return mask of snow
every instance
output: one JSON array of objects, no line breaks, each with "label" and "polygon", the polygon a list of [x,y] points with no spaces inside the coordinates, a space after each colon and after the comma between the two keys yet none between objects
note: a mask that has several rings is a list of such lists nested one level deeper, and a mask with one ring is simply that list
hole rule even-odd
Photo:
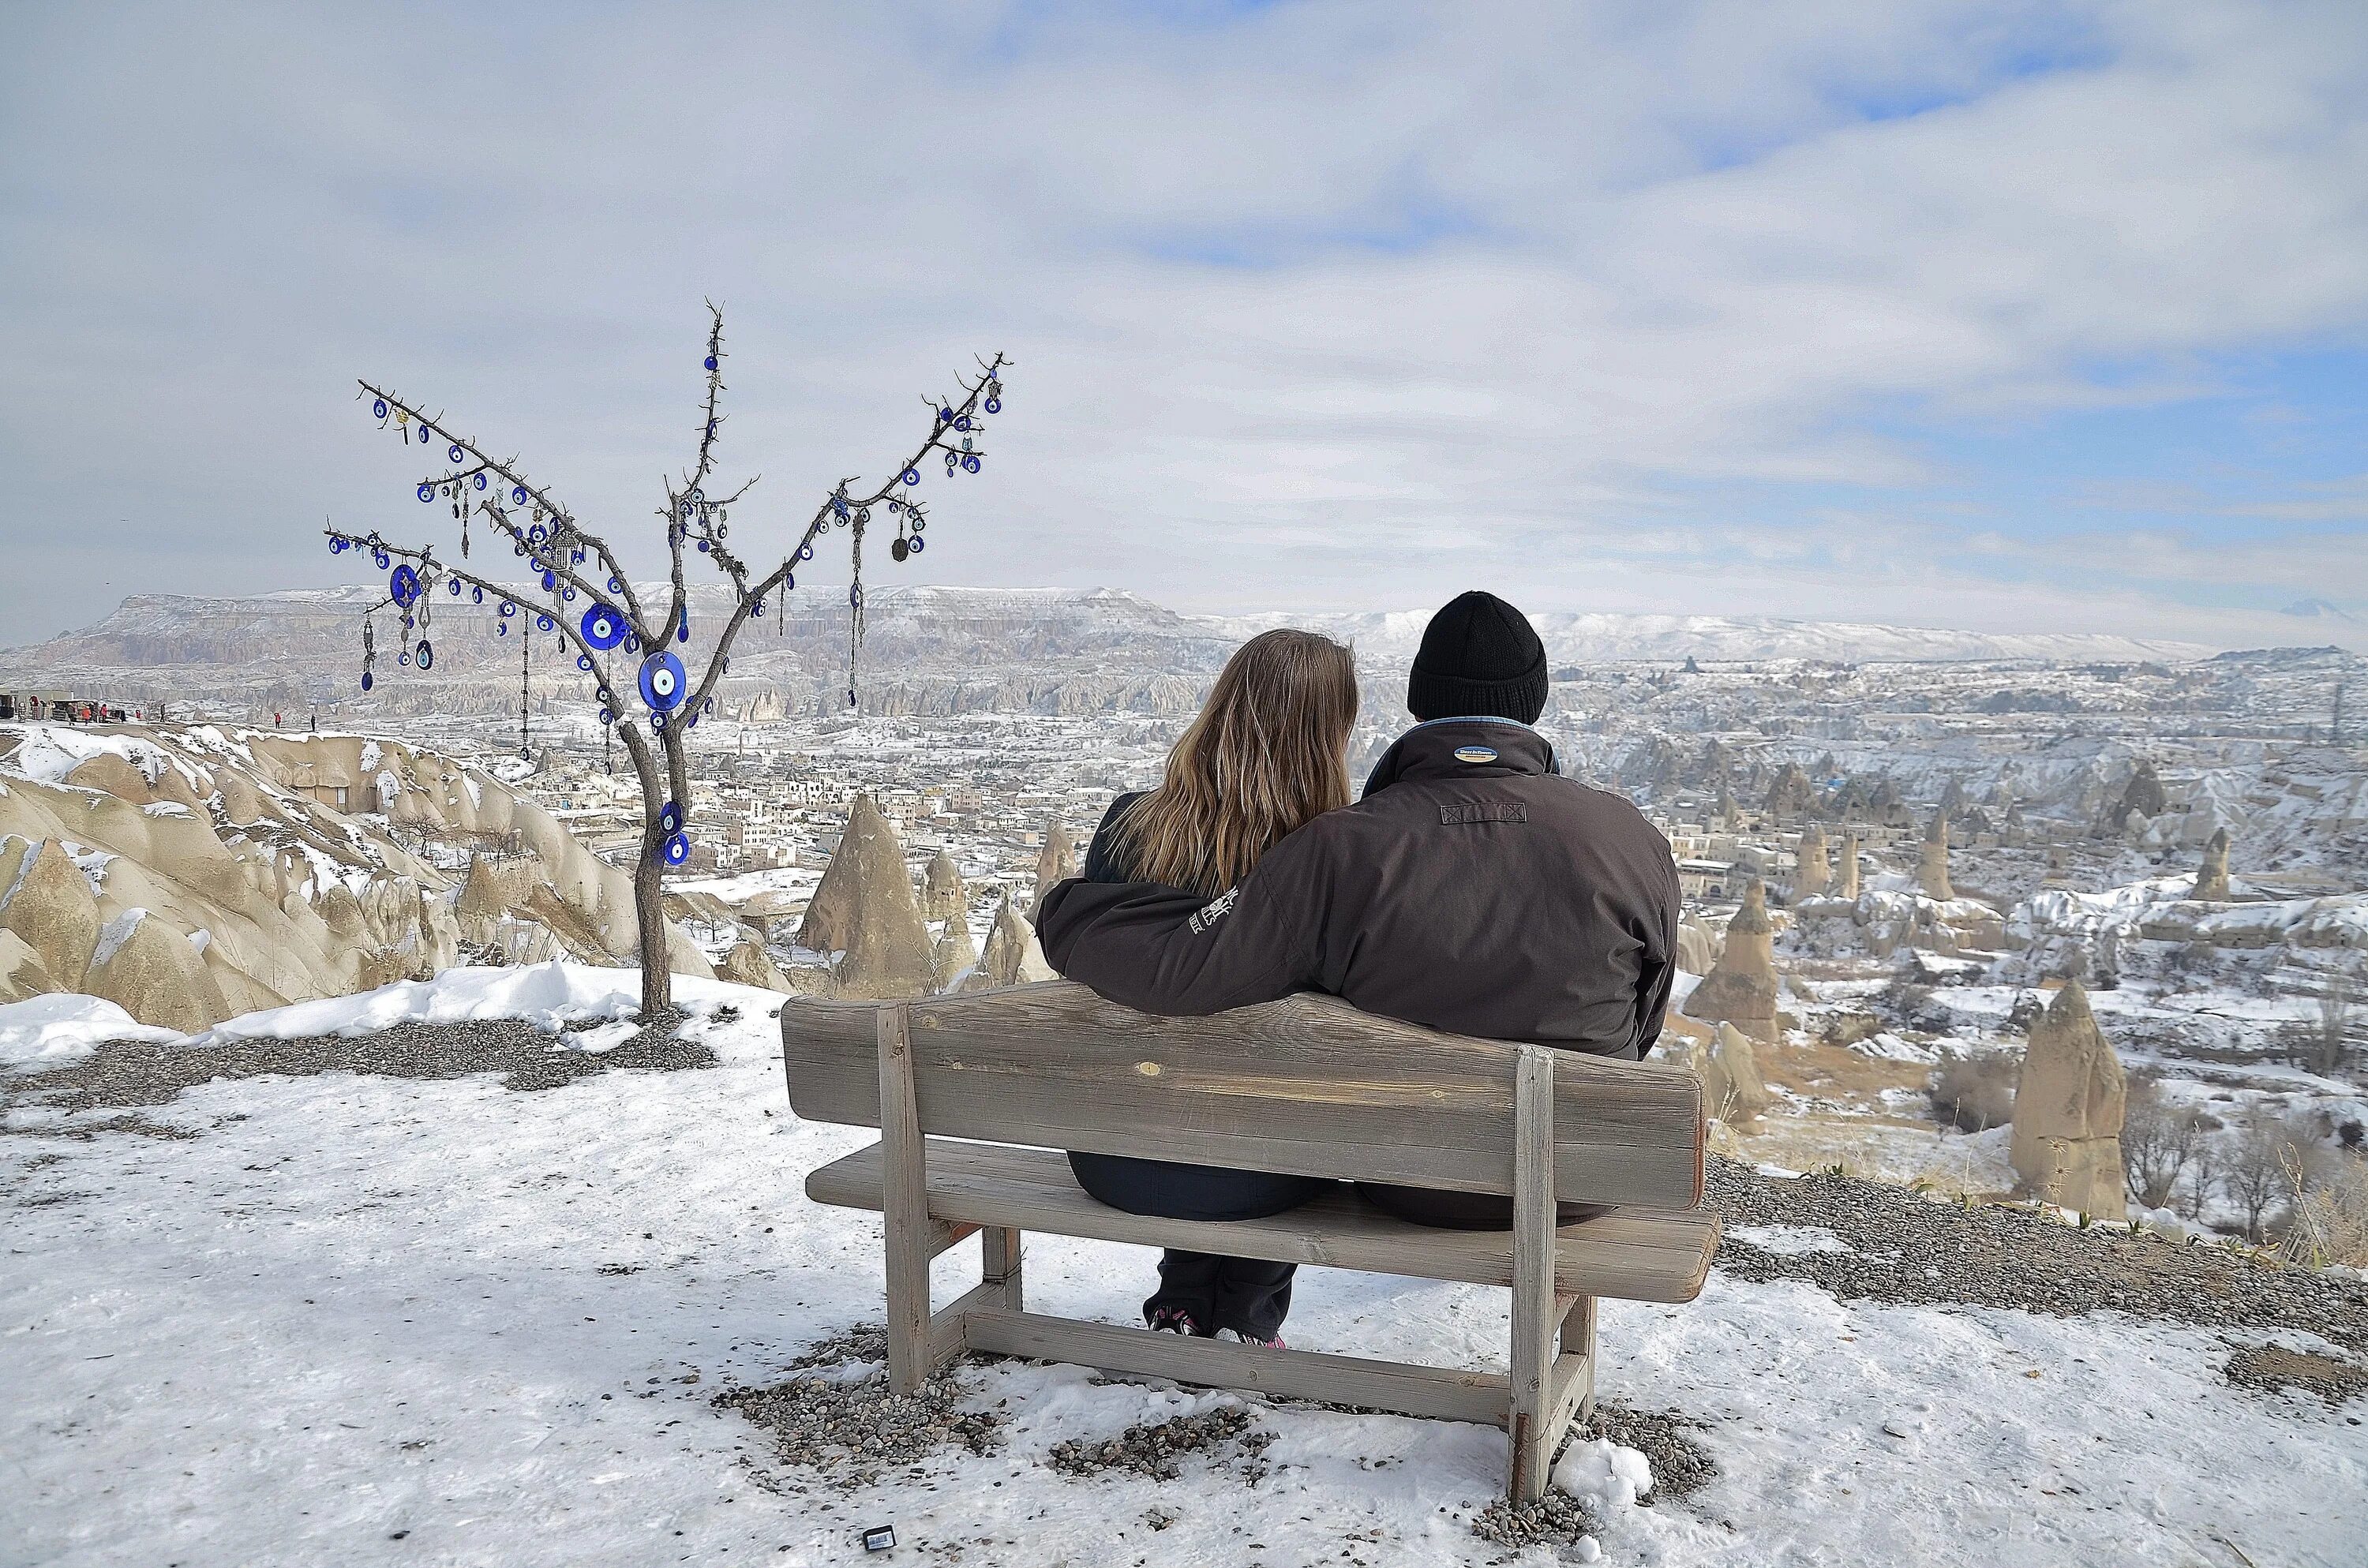
[{"label": "snow", "polygon": [[139,770],[152,786],[172,760],[161,747],[133,736],[89,732],[73,726],[36,723],[22,726],[23,739],[9,762],[9,771],[40,783],[59,785],[82,764],[106,755],[120,757]]},{"label": "snow", "polygon": [[105,966],[134,934],[150,913],[144,908],[136,906],[127,909],[101,929],[90,962],[90,969],[96,971]]},{"label": "snow", "polygon": [[[882,1312],[879,1218],[805,1202],[803,1175],[875,1135],[795,1120],[782,1095],[772,993],[678,981],[719,1069],[598,1074],[544,1093],[505,1091],[495,1079],[404,1080],[343,1074],[211,1083],[142,1114],[199,1136],[0,1137],[0,1188],[16,1197],[0,1289],[2,1559],[77,1568],[127,1562],[848,1564],[857,1526],[894,1523],[905,1559],[1003,1564],[1341,1562],[1344,1545],[1370,1562],[1475,1565],[1502,1560],[1463,1521],[1501,1487],[1506,1439],[1492,1427],[1255,1404],[1274,1471],[1258,1485],[1190,1460],[1179,1481],[1058,1475],[1043,1462],[1053,1444],[1210,1407],[1235,1396],[1100,1381],[1082,1368],[998,1363],[973,1375],[1009,1425],[999,1454],[942,1454],[853,1494],[766,1492],[745,1467],[769,1451],[760,1433],[707,1403],[721,1384],[777,1381],[802,1348]],[[1941,1568],[2238,1561],[2334,1568],[2368,1554],[2368,1432],[2309,1396],[2269,1396],[2227,1386],[2220,1333],[2151,1322],[1840,1301],[1801,1281],[1748,1282],[1716,1272],[1695,1304],[1602,1303],[1601,1396],[1697,1417],[1721,1475],[1694,1497],[1632,1506],[1641,1457],[1587,1444],[1563,1460],[1564,1479],[1598,1495],[1603,1560],[1660,1566],[1914,1562]],[[1305,1267],[1288,1335],[1304,1347],[1502,1370],[1508,1328],[1503,1290]],[[370,1028],[398,1017],[614,1017],[630,1006],[631,974],[553,963],[525,971],[453,970],[435,982],[242,1018],[217,1033],[279,1035]],[[1026,1267],[1032,1306],[1127,1323],[1153,1277],[1147,1251],[1031,1235]],[[23,1051],[47,1006],[66,1041],[137,1030],[72,1015],[87,998],[0,1007],[0,1042]],[[976,1278],[974,1244],[938,1260],[940,1302]],[[1156,1505],[1178,1516],[1155,1536],[1143,1517]]]},{"label": "snow", "polygon": [[100,1042],[118,1040],[165,1041],[180,1039],[174,1031],[140,1025],[118,1004],[93,996],[63,993],[44,994],[0,1006],[0,1065],[50,1067],[63,1065],[86,1055]]},{"label": "snow", "polygon": [[[197,1046],[233,1039],[295,1039],[373,1033],[404,1022],[445,1024],[488,1018],[520,1018],[546,1031],[586,1019],[615,1019],[638,1010],[640,980],[635,970],[595,968],[559,960],[538,964],[507,968],[474,966],[447,970],[429,982],[398,982],[367,993],[296,1004],[231,1019],[190,1040]],[[720,983],[679,975],[674,983],[677,999],[695,1003]],[[772,993],[760,993],[769,1011],[780,999]]]},{"label": "snow", "polygon": [[1552,1471],[1553,1483],[1593,1504],[1600,1515],[1615,1515],[1638,1506],[1638,1498],[1653,1490],[1653,1477],[1649,1460],[1644,1453],[1600,1437],[1572,1442]]}]

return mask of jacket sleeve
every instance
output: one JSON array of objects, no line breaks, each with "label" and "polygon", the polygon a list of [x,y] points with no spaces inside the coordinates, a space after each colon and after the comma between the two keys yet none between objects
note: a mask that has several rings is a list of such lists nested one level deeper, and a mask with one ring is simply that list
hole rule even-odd
[{"label": "jacket sleeve", "polygon": [[1319,942],[1315,890],[1289,838],[1269,853],[1247,879],[1214,899],[1156,883],[1099,884],[1071,879],[1053,887],[1034,915],[1047,960],[1064,976],[1081,982],[1107,999],[1164,1016],[1199,1016],[1275,999],[1315,984]]},{"label": "jacket sleeve", "polygon": [[1673,991],[1677,964],[1677,926],[1681,899],[1672,862],[1660,903],[1656,948],[1649,945],[1638,975],[1638,1023],[1632,1059],[1641,1062],[1651,1054],[1664,1024]]}]

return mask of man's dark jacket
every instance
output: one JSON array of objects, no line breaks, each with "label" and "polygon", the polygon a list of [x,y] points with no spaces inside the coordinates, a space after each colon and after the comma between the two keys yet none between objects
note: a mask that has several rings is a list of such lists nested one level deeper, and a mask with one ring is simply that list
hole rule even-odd
[{"label": "man's dark jacket", "polygon": [[1525,1040],[1635,1061],[1653,1046],[1671,993],[1679,895],[1668,842],[1626,800],[1556,775],[1551,745],[1531,728],[1505,720],[1457,718],[1421,724],[1400,738],[1378,763],[1358,804],[1320,816],[1269,850],[1246,880],[1216,899],[1153,884],[1060,883],[1046,895],[1035,917],[1046,956],[1056,970],[1109,998],[1156,1015],[1202,1015],[1316,988],[1370,1012],[1468,1036]]}]

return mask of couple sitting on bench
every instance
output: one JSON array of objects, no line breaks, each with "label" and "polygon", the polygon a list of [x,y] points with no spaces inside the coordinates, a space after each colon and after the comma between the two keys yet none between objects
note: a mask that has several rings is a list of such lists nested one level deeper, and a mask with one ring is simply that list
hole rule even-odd
[{"label": "couple sitting on bench", "polygon": [[[1371,1013],[1455,1034],[1526,1042],[1635,1062],[1653,1047],[1671,993],[1679,895],[1668,844],[1626,800],[1559,776],[1552,745],[1532,728],[1548,696],[1545,652],[1525,616],[1495,596],[1473,591],[1452,601],[1429,621],[1407,681],[1407,705],[1417,723],[1385,752],[1351,804],[1346,755],[1360,699],[1349,650],[1317,634],[1282,629],[1253,638],[1230,658],[1202,710],[1174,747],[1159,788],[1116,801],[1093,838],[1083,875],[1044,893],[1035,919],[1051,964],[1106,998],[1151,1014],[1195,1017],[1318,989]],[[1137,1214],[1201,1221],[1247,1220],[1284,1212],[1331,1185],[1317,1179],[1076,1152],[1069,1156],[1077,1182],[1099,1201]],[[1153,1329],[1279,1346],[1295,1264],[1167,1250],[1144,1314]],[[1508,1229],[1514,1204],[1500,1197],[1360,1183],[1365,1198],[1407,1221],[1462,1229]],[[1566,1225],[1599,1210],[1564,1204],[1558,1221]]]}]

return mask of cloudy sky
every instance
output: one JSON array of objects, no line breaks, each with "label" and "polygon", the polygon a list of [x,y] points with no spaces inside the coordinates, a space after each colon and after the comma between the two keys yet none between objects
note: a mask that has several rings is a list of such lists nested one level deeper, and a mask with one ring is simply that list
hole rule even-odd
[{"label": "cloudy sky", "polygon": [[358,375],[386,381],[526,465],[610,538],[655,532],[659,475],[686,460],[708,297],[728,312],[727,473],[764,475],[734,518],[734,544],[777,549],[839,475],[878,473],[918,440],[926,395],[997,348],[1019,361],[980,476],[935,481],[931,547],[905,580],[1122,586],[1185,608],[1414,608],[1477,584],[1536,608],[1790,615],[2009,630],[2115,630],[2220,643],[2368,640],[2368,6],[2328,4],[935,4],[910,6],[6,6],[0,28],[0,645],[87,622],[131,592],[253,592],[346,580],[319,540],[321,520],[428,532],[440,511],[411,498],[422,467],[352,399]]}]

